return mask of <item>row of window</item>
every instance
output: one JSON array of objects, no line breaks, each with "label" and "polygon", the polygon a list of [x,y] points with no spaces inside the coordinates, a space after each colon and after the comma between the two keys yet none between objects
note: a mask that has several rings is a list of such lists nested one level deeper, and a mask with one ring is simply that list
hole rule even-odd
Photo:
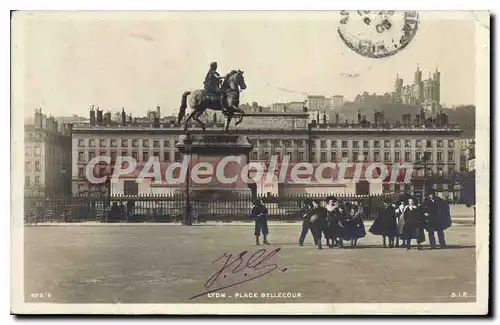
[{"label": "row of window", "polygon": [[[30,156],[30,158],[33,154],[33,148],[29,146],[26,146],[25,149],[25,156]],[[41,147],[37,145],[35,146],[34,147],[34,152],[35,156],[40,156],[41,154]]]},{"label": "row of window", "polygon": [[[25,171],[28,172],[32,172],[33,170],[33,162],[29,161],[26,161],[25,164]],[[39,161],[35,161],[34,164],[34,171],[36,172],[40,172],[41,170],[41,165]]]},{"label": "row of window", "polygon": [[[415,141],[415,148],[422,148],[425,146],[427,148],[433,148],[433,140],[365,140],[362,141],[358,140],[320,140],[319,142],[320,148],[338,148],[339,146],[342,148],[349,148],[349,142],[352,148],[370,148],[370,141],[373,141],[373,148],[381,148],[382,145],[385,148],[391,148],[394,141],[394,147],[399,148],[403,145],[407,148],[412,148],[412,141]],[[279,148],[283,147],[290,148],[295,145],[300,148],[305,148],[306,144],[306,140],[252,140],[253,147],[258,147],[267,148],[271,147]],[[445,148],[444,140],[436,140],[436,148]],[[454,148],[455,145],[454,140],[447,140],[447,144],[448,148]],[[312,144],[313,149],[317,147],[316,140]]]},{"label": "row of window", "polygon": [[[136,161],[141,161],[145,162],[149,160],[150,156],[150,151],[143,151],[140,156],[138,151],[133,151],[131,155]],[[81,151],[78,154],[78,162],[86,162],[91,160],[96,157],[96,151],[88,151],[88,159],[85,159],[85,152]],[[167,161],[171,161],[172,156],[170,151],[164,151],[162,157],[159,151],[155,151],[152,156],[159,157],[160,160]],[[181,161],[181,155],[179,151],[175,151],[173,157],[175,161]],[[114,161],[117,156],[117,152],[112,151],[110,155],[111,160]],[[129,156],[129,151],[122,151],[120,156]],[[99,154],[101,156],[107,156],[106,151],[100,151]]]},{"label": "row of window", "polygon": [[[383,190],[392,191],[392,190],[397,191],[402,191],[411,192],[413,187],[413,189],[416,189],[414,185],[408,183],[404,184],[400,184],[396,183],[394,184],[387,183],[383,184]],[[454,185],[452,184],[437,184],[438,190],[454,190]]]},{"label": "row of window", "polygon": [[[416,139],[418,140],[373,140],[373,148],[379,148],[383,145],[384,148],[392,148],[392,142],[394,141],[394,147],[401,148],[403,144],[405,148],[412,148],[412,141],[415,141],[415,148],[423,148],[424,143],[426,148],[433,148],[433,140],[424,140]],[[364,140],[362,141],[356,140],[330,140],[331,148],[337,148],[339,143],[342,148],[348,148],[349,141],[351,142],[351,148],[370,148],[370,140]],[[444,140],[436,140],[436,148],[444,148]],[[320,148],[327,148],[328,140],[320,140]],[[454,148],[454,140],[448,140],[448,148]],[[316,142],[313,142],[313,148],[317,147],[316,146]]]},{"label": "row of window", "polygon": [[[415,157],[415,161],[423,161],[425,155],[425,160],[430,162],[434,161],[434,156],[432,152],[416,152]],[[366,151],[362,153],[363,157],[363,161],[372,161],[378,162],[381,161],[381,153],[374,150],[372,160],[370,158],[369,152]],[[349,158],[349,151],[342,151],[340,157],[336,151],[332,151],[330,161],[336,161],[342,158]],[[448,162],[454,162],[455,158],[454,151],[449,150],[447,154]],[[387,152],[383,152],[383,161],[392,161],[391,152],[385,151]],[[413,161],[412,152],[404,152],[404,161]],[[437,152],[436,159],[437,162],[444,162],[444,152]],[[302,151],[297,153],[297,161],[305,161],[305,152]],[[320,162],[327,162],[327,152],[320,152]],[[394,152],[394,161],[401,161],[402,157],[401,152]],[[252,160],[259,160],[259,152],[253,151],[250,156]],[[352,154],[352,161],[359,161],[358,159],[361,153],[354,151]],[[264,152],[261,156],[263,160],[269,160],[272,155],[268,152]],[[312,152],[311,160],[316,162],[317,157],[315,152]],[[280,159],[280,154],[278,153],[273,154]]]},{"label": "row of window", "polygon": [[[374,151],[371,160],[369,151],[360,152],[352,151],[352,161],[358,161],[361,154],[364,156],[363,161],[382,161],[382,154],[384,161],[392,161],[392,157],[391,152],[387,151],[384,152]],[[438,162],[444,162],[445,152],[441,151],[436,153],[435,159],[432,152],[415,152],[415,160],[418,161],[426,160],[431,162],[435,160]],[[158,151],[154,151],[153,155],[164,161],[172,161],[172,158],[176,161],[181,161],[181,153],[175,150],[173,157],[170,151],[164,151],[162,157]],[[142,161],[146,162],[150,157],[150,151],[143,151],[140,156],[138,151],[133,151],[131,156],[137,161]],[[261,156],[263,160],[269,160],[273,154],[267,151],[260,155],[256,151],[252,151],[250,157],[253,160],[258,160]],[[342,158],[349,158],[349,151],[342,151],[339,156],[337,151],[332,151],[330,157],[330,161],[336,161]],[[85,159],[85,152],[81,151],[78,154],[78,162],[84,162],[89,161],[96,157],[96,152],[92,151],[88,152],[88,159]],[[299,151],[295,157],[292,155],[291,159],[295,158],[299,161],[306,161],[306,156],[304,151]],[[447,162],[454,162],[455,158],[454,151],[450,149],[447,153]],[[404,161],[413,161],[412,152],[404,152]],[[320,162],[327,162],[327,152],[320,152]],[[401,161],[403,157],[400,152],[394,152],[394,161]],[[111,152],[111,160],[115,160],[117,156],[117,152]],[[316,152],[312,152],[312,160],[316,162],[317,158]],[[120,156],[129,156],[129,151],[122,151]],[[35,170],[39,171],[40,167],[38,161],[35,164]],[[106,151],[99,152],[99,156],[107,156]],[[30,171],[31,166],[27,166],[25,170]],[[276,156],[280,157],[280,153],[275,153]]]},{"label": "row of window", "polygon": [[[114,148],[118,147],[118,143],[120,143],[121,147],[129,147],[130,143],[134,148],[138,148],[141,142],[142,146],[148,148],[151,144],[153,148],[160,148],[160,140],[155,140],[151,141],[148,139],[141,140],[135,139],[129,141],[128,139],[121,139],[120,142],[116,139],[111,139],[109,143],[110,143],[110,147]],[[85,147],[88,141],[88,147],[95,148],[96,146],[96,139],[90,139],[88,140],[84,139],[78,139],[78,147]],[[99,143],[99,147],[103,148],[107,147],[108,139],[100,139],[98,143]],[[173,141],[168,140],[163,140],[163,147],[170,147]]]},{"label": "row of window", "polygon": [[[32,185],[31,181],[31,177],[29,176],[25,176],[25,187],[28,187]],[[34,183],[32,184],[36,185],[40,185],[40,176],[35,176],[34,179]]]},{"label": "row of window", "polygon": [[[390,148],[392,145],[392,141],[394,141],[394,147],[399,148],[404,144],[404,147],[411,148],[411,140],[365,140],[361,141],[357,140],[320,140],[320,148],[327,148],[330,142],[330,148],[337,148],[339,144],[341,148],[348,148],[349,142],[351,142],[351,148],[370,148],[370,141],[373,141],[373,148],[379,148],[383,145],[384,148]],[[278,148],[284,147],[289,148],[295,146],[305,149],[307,140],[251,140],[253,146],[267,148],[272,146]],[[120,142],[121,147],[129,147],[130,143],[133,148],[138,148],[142,141],[142,147],[148,148],[151,146],[154,148],[160,148],[160,140],[152,140],[146,139],[142,140],[134,139],[130,141],[127,139],[122,139]],[[415,148],[422,148],[425,143],[425,148],[433,148],[433,140],[415,140]],[[85,147],[87,142],[89,147],[94,148],[96,147],[96,140],[92,139],[86,140],[81,138],[78,142],[78,147]],[[107,139],[99,139],[99,147],[106,148],[108,141]],[[114,148],[118,147],[118,140],[114,139],[110,139],[110,147]],[[170,147],[174,141],[167,140],[163,140],[163,147]],[[437,148],[444,148],[445,146],[443,140],[437,140],[436,145]],[[454,140],[447,140],[448,148],[454,148]],[[316,142],[313,142],[313,147],[316,147]]]}]

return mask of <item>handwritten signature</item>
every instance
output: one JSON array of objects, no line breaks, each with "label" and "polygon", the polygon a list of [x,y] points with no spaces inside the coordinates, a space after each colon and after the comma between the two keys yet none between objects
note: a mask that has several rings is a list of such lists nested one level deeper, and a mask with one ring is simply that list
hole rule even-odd
[{"label": "handwritten signature", "polygon": [[[215,292],[250,281],[268,274],[274,271],[278,268],[278,264],[264,264],[270,261],[273,257],[281,251],[281,248],[277,248],[269,252],[264,249],[260,249],[251,255],[250,255],[248,251],[243,251],[233,259],[233,255],[231,254],[225,253],[212,262],[213,263],[224,260],[223,266],[214,273],[204,284],[206,291],[195,295],[190,298],[190,300],[207,294]],[[244,274],[245,279],[233,283],[227,284],[214,288],[214,284],[218,283],[219,277],[225,278],[229,274]],[[257,271],[257,274],[248,274],[253,271]],[[284,268],[280,271],[285,271],[288,269]],[[247,255],[250,258],[246,259]],[[229,271],[230,267],[233,270]],[[249,279],[245,277],[250,276]]]}]

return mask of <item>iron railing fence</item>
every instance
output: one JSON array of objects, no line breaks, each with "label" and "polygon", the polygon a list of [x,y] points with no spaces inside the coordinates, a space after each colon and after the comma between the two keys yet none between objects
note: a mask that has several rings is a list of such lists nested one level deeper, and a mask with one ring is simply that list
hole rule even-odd
[{"label": "iron railing fence", "polygon": [[[128,196],[123,195],[109,196],[102,195],[96,196],[54,196],[48,197],[40,195],[25,196],[24,205],[24,219],[26,224],[48,223],[89,222],[180,222],[183,218],[186,200],[183,194],[167,195],[152,194]],[[250,196],[240,196],[231,199],[206,201],[190,199],[192,218],[195,223],[211,221],[225,222],[238,221],[250,221],[249,215],[254,198]],[[300,210],[304,200],[311,199],[325,200],[329,195],[325,194],[311,194],[309,195],[294,195],[283,197],[266,196],[257,198],[262,200],[268,209],[269,215],[268,220],[286,222],[301,220]],[[355,204],[361,209],[366,220],[371,220],[375,218],[377,209],[385,198],[395,201],[401,197],[401,193],[391,194],[369,195],[334,195],[341,201]]]}]

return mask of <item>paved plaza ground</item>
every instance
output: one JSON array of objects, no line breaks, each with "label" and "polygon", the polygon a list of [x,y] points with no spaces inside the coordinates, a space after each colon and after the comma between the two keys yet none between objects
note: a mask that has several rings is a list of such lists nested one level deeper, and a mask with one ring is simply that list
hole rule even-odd
[{"label": "paved plaza ground", "polygon": [[[139,225],[115,225],[66,225],[25,227],[25,296],[27,302],[88,303],[266,303],[274,302],[321,303],[469,302],[475,301],[475,227],[471,224],[456,225],[446,231],[449,248],[445,250],[428,250],[428,241],[423,251],[381,247],[381,238],[370,234],[360,240],[358,248],[328,249],[319,250],[312,245],[310,233],[303,248],[297,245],[300,224],[270,225],[270,246],[255,246],[252,225],[206,225],[192,226],[143,224]],[[205,282],[224,265],[228,256],[211,263],[225,253],[233,255],[228,262],[237,261],[225,269],[209,290],[243,281],[248,281],[219,291],[225,298],[209,297],[207,293],[190,300],[190,298],[205,291]],[[296,294],[295,298],[280,297],[277,293]],[[248,251],[239,261],[237,256],[244,251]],[[265,258],[269,253],[279,248],[276,254]],[[257,294],[258,298],[250,298],[248,294]],[[275,295],[262,298],[262,294]],[[257,251],[266,248],[266,253]]]}]

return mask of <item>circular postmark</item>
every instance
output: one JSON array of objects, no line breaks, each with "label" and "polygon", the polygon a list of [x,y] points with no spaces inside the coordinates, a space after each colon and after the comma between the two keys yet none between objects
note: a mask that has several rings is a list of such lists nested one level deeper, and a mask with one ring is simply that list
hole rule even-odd
[{"label": "circular postmark", "polygon": [[411,42],[417,31],[419,22],[417,11],[357,11],[353,12],[345,11],[341,11],[340,25],[337,30],[340,37],[348,47],[357,53],[363,56],[373,58],[381,58],[390,56],[396,54],[407,46]]}]

